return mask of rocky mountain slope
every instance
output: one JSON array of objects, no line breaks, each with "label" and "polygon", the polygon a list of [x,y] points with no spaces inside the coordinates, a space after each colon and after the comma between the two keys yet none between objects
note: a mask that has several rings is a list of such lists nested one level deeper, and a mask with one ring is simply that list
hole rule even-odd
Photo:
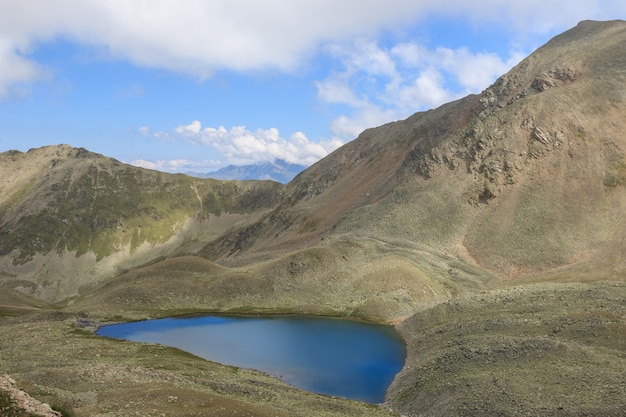
[{"label": "rocky mountain slope", "polygon": [[[142,170],[81,149],[59,146],[0,154],[0,313],[0,331],[4,336],[13,335],[15,343],[0,344],[6,354],[0,360],[5,371],[48,398],[63,398],[85,414],[115,415],[120,408],[118,383],[127,388],[123,396],[127,409],[147,414],[141,391],[157,384],[161,393],[174,389],[195,405],[206,392],[232,409],[265,415],[311,415],[297,405],[300,398],[321,415],[393,415],[624,415],[626,392],[622,377],[626,372],[626,313],[624,309],[626,265],[626,22],[583,22],[547,43],[481,93],[370,130],[299,174],[289,184],[208,180]],[[252,313],[306,313],[344,316],[395,323],[407,342],[408,361],[390,389],[385,406],[370,408],[302,393],[247,371],[240,377],[223,368],[185,357],[183,364],[177,352],[104,341],[91,335],[89,324],[205,311]],[[50,340],[48,351],[35,361],[33,340]],[[97,376],[87,372],[94,362],[102,370]],[[140,381],[143,389],[135,391],[127,379]],[[67,372],[50,365],[63,362]]]},{"label": "rocky mountain slope", "polygon": [[10,417],[26,416],[49,417],[61,417],[62,414],[52,409],[49,405],[36,400],[23,391],[19,389],[15,386],[15,381],[3,374],[0,378],[0,404],[1,402],[0,410],[3,416]]},{"label": "rocky mountain slope", "polygon": [[[248,240],[234,239],[251,251],[290,246],[307,238],[315,239],[330,234],[355,240],[370,239],[401,241],[443,251],[467,263],[478,265],[502,277],[511,278],[570,268],[592,268],[607,276],[626,267],[618,255],[624,253],[626,164],[624,156],[626,121],[624,109],[626,65],[623,22],[585,23],[553,39],[479,95],[471,96],[404,120],[364,132],[361,136],[304,172],[288,185],[286,202],[252,228],[280,229],[280,234],[249,238],[248,228],[240,233]],[[605,268],[610,257],[611,271]]]},{"label": "rocky mountain slope", "polygon": [[[120,271],[176,255],[196,255],[226,267],[246,268],[277,292],[302,272],[315,276],[308,292],[288,295],[294,304],[318,304],[309,295],[316,292],[325,299],[328,275],[339,277],[332,293],[356,286],[366,287],[350,309],[359,309],[376,298],[384,304],[397,304],[384,293],[372,291],[380,277],[364,278],[361,268],[375,271],[397,266],[410,282],[421,282],[414,290],[398,285],[392,297],[404,299],[397,311],[382,312],[389,320],[401,317],[424,303],[418,293],[429,292],[434,301],[464,289],[489,287],[494,279],[543,279],[548,276],[579,277],[578,271],[590,271],[589,278],[608,278],[625,270],[626,184],[624,85],[626,62],[623,52],[623,24],[585,22],[552,40],[479,95],[470,96],[401,121],[365,131],[358,138],[300,174],[286,186],[270,182],[219,182],[138,169],[86,151],[63,146],[3,154],[0,168],[3,181],[0,204],[0,260],[5,282],[13,280],[13,287],[48,301],[61,301],[116,276]],[[331,308],[345,306],[342,296]]]}]

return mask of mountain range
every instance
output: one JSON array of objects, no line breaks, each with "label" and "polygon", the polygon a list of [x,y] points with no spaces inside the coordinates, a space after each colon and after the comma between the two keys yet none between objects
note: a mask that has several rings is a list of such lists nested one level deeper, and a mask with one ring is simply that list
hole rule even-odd
[{"label": "mountain range", "polygon": [[[6,318],[0,321],[1,369],[45,399],[69,401],[79,415],[112,415],[125,402],[131,411],[147,412],[139,399],[150,389],[188,400],[191,409],[200,410],[199,391],[231,410],[258,415],[622,415],[626,407],[626,255],[626,21],[584,22],[549,41],[482,92],[367,131],[285,183],[275,181],[230,181],[169,174],[128,166],[105,156],[63,145],[0,153],[0,310]],[[95,337],[89,328],[103,323],[200,312],[263,314],[287,313],[328,315],[395,324],[407,343],[407,363],[390,388],[384,406],[367,406],[299,391],[248,370],[240,374],[164,349],[117,344]],[[35,341],[46,344],[46,352],[33,348]]]},{"label": "mountain range", "polygon": [[210,178],[224,180],[273,180],[284,184],[289,182],[298,174],[307,167],[303,165],[290,163],[284,160],[277,159],[272,162],[268,162],[256,164],[240,165],[229,165],[218,170],[206,173],[197,173],[191,172],[187,175],[203,178]]}]

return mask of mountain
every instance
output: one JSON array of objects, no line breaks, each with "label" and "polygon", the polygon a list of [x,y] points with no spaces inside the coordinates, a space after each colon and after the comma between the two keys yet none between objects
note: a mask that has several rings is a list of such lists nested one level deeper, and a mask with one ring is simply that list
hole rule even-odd
[{"label": "mountain", "polygon": [[[397,122],[363,132],[358,138],[317,163],[288,184],[284,202],[257,223],[239,231],[245,243],[235,233],[230,240],[205,248],[208,256],[228,255],[235,241],[245,245],[245,251],[254,252],[314,243],[326,235],[356,241],[384,241],[446,254],[464,264],[481,267],[505,279],[562,274],[568,270],[593,270],[593,277],[609,277],[626,269],[624,242],[619,237],[625,234],[624,195],[626,181],[624,97],[623,77],[626,66],[622,45],[623,22],[585,23],[553,39],[479,95],[473,95]],[[257,230],[252,238],[249,229]]]},{"label": "mountain", "polygon": [[[140,399],[157,386],[176,389],[177,397],[199,398],[199,389],[233,408],[256,415],[565,415],[618,416],[626,409],[626,357],[626,215],[626,21],[584,22],[549,41],[482,92],[368,131],[297,175],[286,185],[271,181],[224,181],[160,173],[126,165],[82,149],[60,146],[0,154],[0,287],[0,313],[20,317],[0,322],[0,340],[5,340],[2,368],[55,397],[73,398],[86,415],[124,403],[141,415]],[[384,407],[355,408],[356,404],[294,391],[257,374],[237,373],[162,349],[115,344],[94,337],[82,324],[204,312],[322,314],[394,323],[406,342],[408,355],[404,368],[391,385]],[[141,387],[130,384],[118,401],[123,379],[151,382]],[[76,386],[98,387],[97,399],[80,390]],[[43,353],[34,338],[50,346]]]},{"label": "mountain", "polygon": [[[194,242],[214,239],[234,224],[244,222],[278,202],[283,185],[268,181],[233,182],[194,178],[184,175],[172,175],[133,167],[83,149],[62,145],[32,149],[25,153],[12,151],[0,154],[0,176],[4,179],[0,191],[0,262],[3,280],[11,282],[24,292],[49,301],[58,301],[77,294],[83,287],[115,275],[118,271],[182,251],[193,249]],[[47,274],[54,274],[57,279],[49,280]]]},{"label": "mountain", "polygon": [[238,166],[232,165],[222,168],[218,170],[203,174],[197,173],[189,173],[188,175],[204,178],[210,178],[222,180],[273,180],[285,184],[292,180],[294,177],[307,167],[303,165],[289,163],[281,159],[277,159],[273,162],[269,162],[258,164],[254,164]]}]

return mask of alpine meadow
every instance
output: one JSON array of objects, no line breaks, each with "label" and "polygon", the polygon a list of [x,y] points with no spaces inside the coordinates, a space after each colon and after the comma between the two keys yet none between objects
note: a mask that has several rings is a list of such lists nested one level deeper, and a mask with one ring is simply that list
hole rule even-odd
[{"label": "alpine meadow", "polygon": [[[584,21],[540,47],[484,91],[392,123],[370,128],[284,184],[267,180],[227,181],[165,173],[132,166],[82,148],[59,145],[0,153],[0,370],[27,394],[69,416],[174,416],[522,416],[623,416],[626,409],[626,21]],[[379,405],[301,391],[265,373],[210,362],[174,348],[97,337],[94,330],[105,324],[199,313],[258,314],[301,314],[338,317],[393,324],[406,342],[407,360]]]}]

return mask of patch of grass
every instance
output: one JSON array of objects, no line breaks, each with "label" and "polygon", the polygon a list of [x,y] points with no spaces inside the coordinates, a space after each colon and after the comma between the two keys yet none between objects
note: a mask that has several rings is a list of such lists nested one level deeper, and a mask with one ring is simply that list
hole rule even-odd
[{"label": "patch of grass", "polygon": [[62,417],[77,417],[77,415],[74,410],[72,405],[66,402],[63,402],[59,403],[53,403],[50,405],[52,409],[56,411],[61,413]]},{"label": "patch of grass", "polygon": [[615,187],[626,184],[626,160],[623,158],[621,158],[613,164],[613,169],[606,173],[605,177],[603,181],[604,185],[608,187]]},{"label": "patch of grass", "polygon": [[80,336],[86,336],[90,337],[94,336],[93,332],[87,329],[79,327],[75,327],[69,331],[70,334]]},{"label": "patch of grass", "polygon": [[423,415],[558,415],[560,410],[565,415],[619,415],[626,405],[626,388],[622,382],[626,361],[622,354],[626,346],[622,331],[625,327],[623,298],[626,291],[626,285],[617,283],[599,283],[590,285],[574,284],[554,284],[514,287],[473,296],[437,306],[414,316],[401,325],[401,333],[408,338],[408,356],[405,368],[392,387],[392,404],[408,414]]}]

